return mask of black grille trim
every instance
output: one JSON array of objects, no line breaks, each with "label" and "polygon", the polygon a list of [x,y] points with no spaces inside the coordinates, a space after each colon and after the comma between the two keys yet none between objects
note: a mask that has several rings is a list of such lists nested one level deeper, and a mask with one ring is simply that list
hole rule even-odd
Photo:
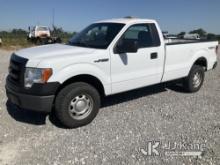
[{"label": "black grille trim", "polygon": [[9,80],[14,84],[19,86],[23,86],[24,82],[24,75],[26,63],[28,62],[28,59],[21,57],[20,57],[13,53],[10,60],[9,71]]}]

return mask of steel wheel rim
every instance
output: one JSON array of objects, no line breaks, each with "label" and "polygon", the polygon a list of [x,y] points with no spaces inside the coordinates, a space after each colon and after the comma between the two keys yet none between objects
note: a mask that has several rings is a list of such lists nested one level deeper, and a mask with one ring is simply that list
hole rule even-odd
[{"label": "steel wheel rim", "polygon": [[69,113],[72,118],[76,120],[82,120],[89,116],[93,108],[93,100],[90,95],[84,94],[80,94],[82,95],[78,95],[71,100],[68,108]]},{"label": "steel wheel rim", "polygon": [[198,88],[200,85],[202,81],[202,77],[201,73],[197,72],[196,72],[193,77],[193,86],[194,88]]}]

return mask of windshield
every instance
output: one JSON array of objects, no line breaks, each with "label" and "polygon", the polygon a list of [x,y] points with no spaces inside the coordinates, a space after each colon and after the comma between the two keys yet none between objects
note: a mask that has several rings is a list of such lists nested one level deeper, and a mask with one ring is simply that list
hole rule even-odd
[{"label": "windshield", "polygon": [[91,25],[86,28],[81,32],[77,34],[71,39],[70,38],[69,44],[75,46],[87,47],[94,48],[106,49],[110,44],[115,37],[124,26],[124,24],[116,23],[96,23]]},{"label": "windshield", "polygon": [[46,27],[37,27],[37,31],[48,31],[48,28]]}]

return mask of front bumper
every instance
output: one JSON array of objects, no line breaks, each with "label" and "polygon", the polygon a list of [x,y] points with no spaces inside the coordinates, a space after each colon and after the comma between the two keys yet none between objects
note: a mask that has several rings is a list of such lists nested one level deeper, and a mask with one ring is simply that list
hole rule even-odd
[{"label": "front bumper", "polygon": [[17,85],[10,81],[10,80],[9,76],[6,81],[6,87],[5,85],[6,91],[6,93],[9,101],[14,104],[20,108],[27,110],[37,111],[42,112],[50,112],[52,109],[53,104],[56,92],[58,89],[60,85],[61,84],[57,82],[53,82],[45,84],[35,84],[29,89],[25,89],[24,87],[20,86]]},{"label": "front bumper", "polygon": [[55,96],[54,95],[46,96],[39,96],[29,95],[25,94],[17,93],[11,90],[6,87],[6,93],[9,101],[20,108],[27,110],[37,111],[42,112],[50,112],[52,108],[53,102]]}]

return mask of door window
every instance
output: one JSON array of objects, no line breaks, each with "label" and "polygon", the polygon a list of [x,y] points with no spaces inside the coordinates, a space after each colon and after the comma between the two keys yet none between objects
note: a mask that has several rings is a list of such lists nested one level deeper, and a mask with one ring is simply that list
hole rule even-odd
[{"label": "door window", "polygon": [[135,24],[137,25],[133,25],[127,29],[127,30],[123,35],[121,39],[121,40],[128,41],[128,40],[133,41],[137,43],[139,48],[143,48],[148,47],[158,46],[160,45],[160,41],[157,29],[156,28],[155,24]]}]

